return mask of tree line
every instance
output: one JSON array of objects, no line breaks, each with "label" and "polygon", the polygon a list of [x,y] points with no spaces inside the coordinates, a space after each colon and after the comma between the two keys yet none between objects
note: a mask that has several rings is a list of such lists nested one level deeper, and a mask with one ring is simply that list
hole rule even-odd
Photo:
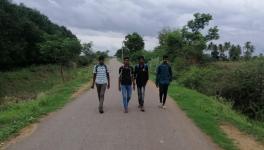
[{"label": "tree line", "polygon": [[80,42],[74,34],[64,26],[60,26],[51,22],[46,16],[42,14],[38,11],[34,9],[29,8],[22,4],[19,5],[11,3],[9,0],[0,0],[0,31],[1,29],[0,36],[0,70],[4,70],[12,68],[19,67],[27,66],[33,64],[39,64],[56,63],[61,64],[73,59],[80,55],[81,51],[81,46]]}]

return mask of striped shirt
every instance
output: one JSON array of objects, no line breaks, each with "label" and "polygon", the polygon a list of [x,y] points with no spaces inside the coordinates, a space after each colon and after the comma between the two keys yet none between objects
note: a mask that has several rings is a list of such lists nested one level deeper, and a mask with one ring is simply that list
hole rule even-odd
[{"label": "striped shirt", "polygon": [[[93,71],[94,74],[96,74],[96,81],[95,79],[96,84],[107,84],[107,74],[109,73],[105,65],[103,65],[97,64],[99,65],[95,65]],[[96,70],[97,68],[97,72]]]}]

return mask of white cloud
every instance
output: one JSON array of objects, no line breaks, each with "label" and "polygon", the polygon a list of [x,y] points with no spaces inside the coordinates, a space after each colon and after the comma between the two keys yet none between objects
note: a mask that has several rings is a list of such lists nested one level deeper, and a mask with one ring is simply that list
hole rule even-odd
[{"label": "white cloud", "polygon": [[221,41],[229,41],[241,44],[247,41],[252,41],[258,51],[264,53],[264,45],[262,41],[264,37],[264,1],[260,0],[203,0],[146,0],[73,0],[49,0],[45,1],[27,0],[13,0],[16,2],[23,2],[28,6],[38,9],[56,23],[68,27],[83,41],[94,41],[95,48],[102,50],[108,49],[112,51],[112,53],[117,49],[121,47],[121,42],[127,33],[136,32],[140,33],[143,36],[146,43],[146,49],[150,49],[157,45],[157,39],[155,38],[160,30],[165,27],[180,27],[186,24],[186,22],[192,18],[192,14],[198,12],[212,14],[214,19],[211,25],[219,25],[220,31]]}]

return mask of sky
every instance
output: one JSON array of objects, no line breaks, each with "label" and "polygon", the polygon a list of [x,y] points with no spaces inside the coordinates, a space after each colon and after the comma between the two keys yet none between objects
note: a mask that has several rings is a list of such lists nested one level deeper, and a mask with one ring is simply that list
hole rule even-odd
[{"label": "sky", "polygon": [[214,20],[210,22],[210,26],[218,26],[220,30],[220,38],[217,42],[222,43],[229,40],[231,43],[244,45],[242,44],[250,40],[256,49],[256,53],[264,53],[264,22],[264,0],[176,0],[12,0],[16,3],[23,3],[27,6],[38,10],[49,17],[52,22],[65,26],[69,29],[79,38],[82,43],[93,41],[94,48],[92,49],[102,51],[109,50],[110,54],[114,54],[122,45],[125,35],[133,32],[137,32],[144,37],[145,45],[145,49],[151,50],[158,45],[158,32],[167,27],[178,29],[187,23],[187,21],[193,19],[193,14],[197,12],[204,13],[210,13],[213,17]]}]

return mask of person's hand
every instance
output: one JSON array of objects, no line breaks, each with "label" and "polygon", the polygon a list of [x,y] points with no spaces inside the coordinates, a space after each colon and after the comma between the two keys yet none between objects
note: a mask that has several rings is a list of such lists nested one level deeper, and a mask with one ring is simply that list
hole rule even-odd
[{"label": "person's hand", "polygon": [[156,82],[156,87],[159,88],[159,86]]},{"label": "person's hand", "polygon": [[109,85],[108,83],[107,88],[110,89],[110,84]]},{"label": "person's hand", "polygon": [[92,84],[91,88],[94,89],[94,84]]},{"label": "person's hand", "polygon": [[121,91],[121,87],[119,85],[118,90]]}]

